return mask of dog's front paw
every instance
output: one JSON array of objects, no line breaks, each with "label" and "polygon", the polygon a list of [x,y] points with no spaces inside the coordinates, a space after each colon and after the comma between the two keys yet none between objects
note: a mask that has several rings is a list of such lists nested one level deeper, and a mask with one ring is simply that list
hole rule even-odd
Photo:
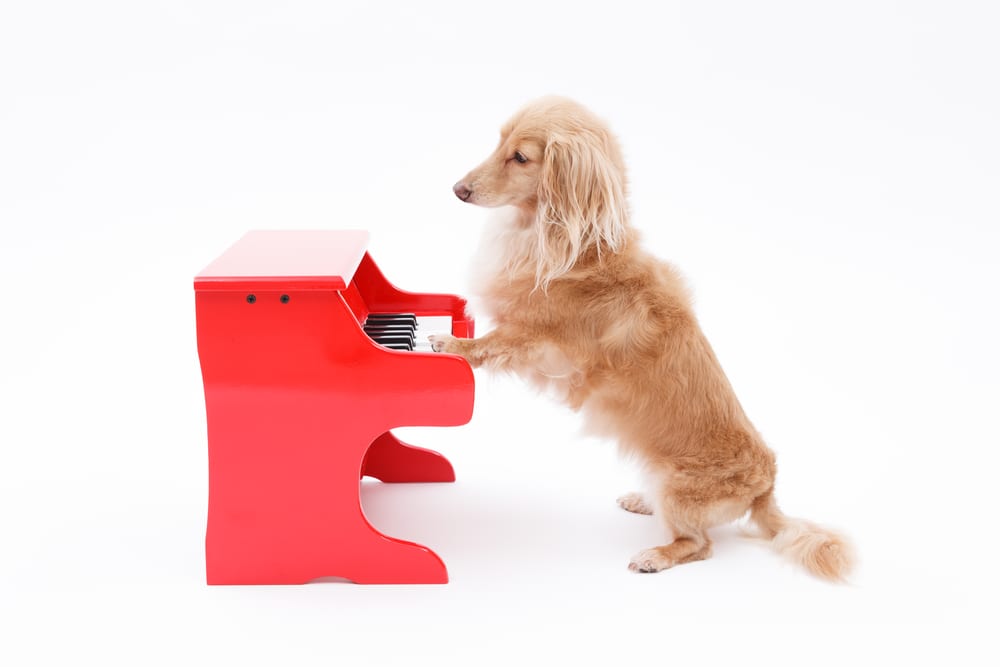
[{"label": "dog's front paw", "polygon": [[428,337],[432,351],[439,352],[451,353],[455,352],[456,344],[457,339],[453,336],[448,334],[433,334]]}]

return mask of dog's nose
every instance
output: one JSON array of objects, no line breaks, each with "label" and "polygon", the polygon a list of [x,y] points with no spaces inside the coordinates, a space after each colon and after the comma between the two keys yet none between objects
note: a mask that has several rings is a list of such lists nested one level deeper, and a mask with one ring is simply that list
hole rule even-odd
[{"label": "dog's nose", "polygon": [[472,190],[467,187],[464,183],[460,182],[453,187],[453,190],[457,197],[463,201],[468,201],[468,200],[472,194]]}]

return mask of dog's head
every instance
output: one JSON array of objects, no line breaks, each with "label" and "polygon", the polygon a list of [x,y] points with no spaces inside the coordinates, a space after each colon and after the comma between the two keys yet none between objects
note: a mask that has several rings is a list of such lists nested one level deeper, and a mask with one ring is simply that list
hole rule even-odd
[{"label": "dog's head", "polygon": [[618,250],[625,243],[628,223],[624,161],[617,141],[602,121],[580,104],[564,98],[546,97],[528,104],[518,112],[502,127],[499,145],[489,157],[453,186],[455,194],[464,201],[486,207],[513,206],[522,211],[521,219],[537,227],[540,282],[547,282],[573,265],[580,254],[593,247],[599,252]]}]

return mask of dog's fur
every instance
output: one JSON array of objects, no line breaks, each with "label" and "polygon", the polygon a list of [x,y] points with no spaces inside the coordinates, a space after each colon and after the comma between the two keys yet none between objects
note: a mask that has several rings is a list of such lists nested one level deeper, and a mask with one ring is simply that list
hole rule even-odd
[{"label": "dog's fur", "polygon": [[486,269],[480,295],[496,327],[478,339],[459,339],[445,335],[432,338],[434,350],[462,355],[474,366],[513,371],[557,391],[572,409],[581,410],[593,431],[615,438],[623,452],[637,457],[654,483],[650,495],[628,494],[617,501],[627,511],[658,515],[673,535],[673,542],[636,553],[628,567],[639,572],[654,572],[711,555],[707,528],[740,518],[747,513],[778,550],[823,579],[841,580],[851,568],[851,552],[845,538],[808,522],[783,515],[774,500],[775,458],[743,411],[693,313],[687,291],[675,270],[644,251],[629,221],[624,159],[616,139],[594,114],[569,99],[549,97],[528,104],[503,126],[499,145],[493,154],[453,187],[458,198],[486,207],[510,207],[512,216],[489,243],[496,264]]}]

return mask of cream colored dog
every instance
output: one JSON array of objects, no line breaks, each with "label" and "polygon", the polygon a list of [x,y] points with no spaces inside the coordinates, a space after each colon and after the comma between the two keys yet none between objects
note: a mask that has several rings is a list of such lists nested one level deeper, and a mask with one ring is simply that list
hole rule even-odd
[{"label": "cream colored dog", "polygon": [[634,492],[617,500],[626,511],[658,515],[673,535],[673,542],[636,553],[628,567],[650,573],[711,556],[708,528],[749,515],[778,550],[817,575],[834,581],[844,577],[852,565],[847,541],[833,532],[783,514],[774,500],[775,457],[747,418],[692,311],[687,292],[675,270],[644,251],[629,223],[624,159],[615,138],[598,118],[574,101],[548,97],[527,105],[504,125],[497,150],[453,187],[463,201],[487,207],[511,206],[512,218],[498,229],[488,249],[494,254],[479,293],[495,324],[494,330],[474,340],[435,335],[433,349],[463,356],[474,366],[513,371],[556,391],[573,410],[581,410],[593,431],[615,438],[623,451],[637,457],[656,484],[647,498]]}]

